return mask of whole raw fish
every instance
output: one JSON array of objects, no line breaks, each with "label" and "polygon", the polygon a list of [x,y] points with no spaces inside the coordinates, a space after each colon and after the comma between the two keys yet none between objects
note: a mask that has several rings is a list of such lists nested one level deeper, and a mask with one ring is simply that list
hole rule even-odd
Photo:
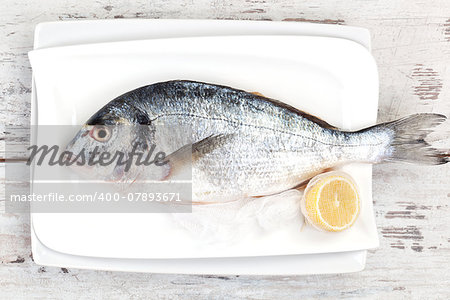
[{"label": "whole raw fish", "polygon": [[[205,203],[231,201],[237,199],[274,194],[291,189],[326,169],[353,162],[378,163],[384,161],[403,161],[427,164],[443,164],[449,161],[447,157],[429,146],[424,140],[430,129],[447,119],[443,114],[415,114],[396,121],[381,124],[353,132],[342,131],[317,118],[281,102],[252,93],[223,86],[191,81],[168,81],[141,87],[118,97],[107,104],[91,117],[69,145],[67,149],[75,153],[84,148],[91,149],[96,146],[106,151],[130,151],[132,143],[139,142],[143,151],[148,151],[151,144],[165,143],[165,150],[176,144],[179,149],[172,148],[160,180],[170,179],[182,165],[184,150],[188,149],[192,161],[193,201]],[[115,180],[127,179],[133,180],[144,173],[115,167],[107,170]],[[119,130],[122,126],[112,129],[107,125],[137,125],[147,125],[124,133]],[[190,127],[190,132],[176,132],[175,128]]]}]

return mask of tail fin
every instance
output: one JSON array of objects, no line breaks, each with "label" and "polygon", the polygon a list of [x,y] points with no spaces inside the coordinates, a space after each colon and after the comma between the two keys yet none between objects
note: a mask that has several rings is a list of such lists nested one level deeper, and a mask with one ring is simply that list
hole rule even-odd
[{"label": "tail fin", "polygon": [[424,140],[427,135],[433,131],[432,128],[440,124],[446,120],[446,116],[438,114],[428,113],[423,113],[419,114],[416,114],[394,121],[382,124],[386,128],[391,130],[392,138],[390,145],[390,155],[384,159],[390,161],[400,161],[425,164],[430,165],[435,165],[444,164],[450,161],[449,156],[432,147]]}]

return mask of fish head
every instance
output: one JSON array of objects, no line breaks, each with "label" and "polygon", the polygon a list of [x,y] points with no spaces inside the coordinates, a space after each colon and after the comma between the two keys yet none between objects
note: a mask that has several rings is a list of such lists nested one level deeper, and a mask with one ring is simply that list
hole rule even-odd
[{"label": "fish head", "polygon": [[120,181],[133,181],[138,177],[141,172],[142,166],[135,165],[136,159],[140,153],[144,158],[149,147],[149,141],[148,126],[137,124],[133,118],[131,118],[121,110],[112,111],[111,107],[105,107],[89,119],[82,127],[72,140],[66,147],[66,153],[69,153],[72,164],[70,166],[75,168],[80,173],[86,177],[115,182]]}]

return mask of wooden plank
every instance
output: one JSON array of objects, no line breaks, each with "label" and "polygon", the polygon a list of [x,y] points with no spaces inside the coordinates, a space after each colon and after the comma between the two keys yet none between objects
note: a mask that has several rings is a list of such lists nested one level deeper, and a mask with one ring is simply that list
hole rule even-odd
[{"label": "wooden plank", "polygon": [[[376,298],[447,298],[450,293],[448,272],[450,268],[450,227],[448,223],[450,192],[450,166],[427,167],[393,164],[375,165],[373,189],[376,216],[381,244],[379,248],[369,252],[365,271],[353,274],[305,276],[197,276],[124,273],[41,267],[34,264],[31,257],[28,216],[17,214],[0,214],[0,289],[4,298],[36,297],[43,298],[53,294],[63,298],[100,297],[231,298],[241,297],[262,299],[279,298],[353,297]],[[133,2],[121,0],[95,1],[82,0],[72,5],[59,1],[31,2],[24,0],[5,0],[0,21],[0,34],[3,38],[0,48],[0,118],[2,122],[0,129],[0,143],[4,138],[8,127],[29,125],[31,72],[26,53],[31,50],[34,26],[39,22],[61,20],[119,18],[191,18],[305,21],[320,23],[361,26],[371,30],[373,42],[373,54],[379,67],[380,83],[379,121],[385,121],[416,112],[439,112],[450,115],[450,67],[450,2],[445,0],[437,1],[404,0],[396,1],[331,1],[319,0],[312,2],[290,0],[282,1],[215,1],[197,0],[181,3],[171,3],[161,0],[149,1],[139,0]],[[448,125],[432,139],[447,138],[437,144],[448,148]],[[1,183],[0,190],[2,196],[4,187]]]}]

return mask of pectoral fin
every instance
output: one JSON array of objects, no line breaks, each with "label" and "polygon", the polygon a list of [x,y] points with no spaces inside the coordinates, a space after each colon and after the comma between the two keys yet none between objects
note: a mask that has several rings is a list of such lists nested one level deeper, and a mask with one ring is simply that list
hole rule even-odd
[{"label": "pectoral fin", "polygon": [[191,170],[192,163],[217,148],[224,146],[227,142],[233,135],[231,134],[219,134],[217,135],[212,135],[192,144],[185,145],[169,155],[165,159],[166,163],[161,167],[165,168],[164,176],[162,180],[174,179],[175,177],[180,178],[181,174],[188,174],[185,172],[190,172]]}]

